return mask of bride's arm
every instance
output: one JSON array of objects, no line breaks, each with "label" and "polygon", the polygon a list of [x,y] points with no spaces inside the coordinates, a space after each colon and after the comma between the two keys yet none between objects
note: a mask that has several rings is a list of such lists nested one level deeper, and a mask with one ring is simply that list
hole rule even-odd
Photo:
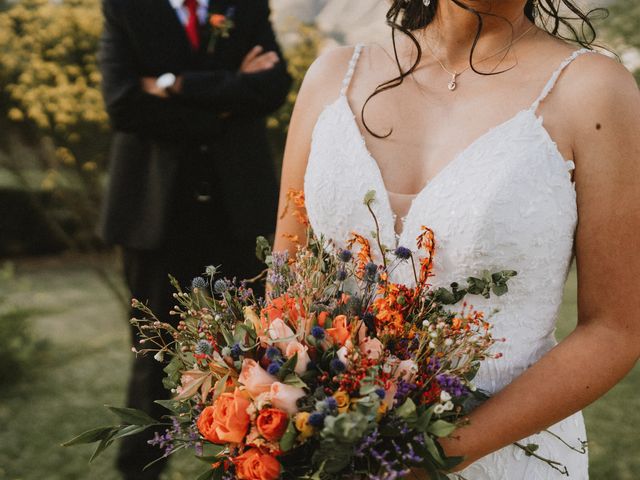
[{"label": "bride's arm", "polygon": [[579,219],[576,234],[576,253],[578,277],[578,326],[570,335],[508,386],[470,414],[470,424],[458,430],[452,438],[443,439],[442,444],[447,455],[464,455],[466,459],[459,469],[492,452],[544,429],[590,404],[610,389],[634,367],[640,355],[640,295],[637,287],[640,274],[640,255],[637,249],[640,232],[640,94],[635,83],[626,70],[605,57],[592,56],[591,62],[583,62],[583,68],[568,72],[561,83],[570,84],[573,92],[563,89],[556,99],[568,92],[569,102],[577,106],[567,119],[575,127],[572,132]]},{"label": "bride's arm", "polygon": [[304,177],[310,150],[312,133],[318,117],[324,107],[335,99],[339,93],[341,82],[353,51],[351,47],[342,47],[330,51],[319,57],[313,64],[308,71],[297,97],[289,127],[283,160],[278,212],[278,218],[275,237],[274,251],[288,251],[293,254],[296,248],[294,243],[290,240],[290,236],[296,236],[303,241],[306,234],[305,228],[298,222],[294,216],[289,214],[293,205],[287,210],[287,193],[291,190],[303,191]]}]

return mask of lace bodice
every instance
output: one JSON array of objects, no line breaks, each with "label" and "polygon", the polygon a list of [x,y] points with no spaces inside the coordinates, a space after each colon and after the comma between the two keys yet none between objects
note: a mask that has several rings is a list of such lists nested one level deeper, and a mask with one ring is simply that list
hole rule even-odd
[{"label": "lace bodice", "polygon": [[[514,269],[519,274],[510,280],[508,295],[487,300],[479,296],[467,297],[474,307],[490,314],[493,307],[500,310],[490,317],[496,337],[504,337],[506,341],[495,346],[504,354],[502,358],[484,362],[476,378],[477,386],[493,394],[503,388],[555,345],[554,329],[572,254],[577,215],[576,194],[570,172],[575,166],[573,161],[564,159],[536,112],[540,103],[552,89],[564,68],[589,49],[577,50],[560,65],[534,103],[482,135],[462,151],[413,198],[397,235],[396,217],[378,165],[368,150],[348,102],[347,93],[362,46],[357,45],[339,96],[322,111],[315,125],[305,178],[305,195],[308,217],[314,230],[341,247],[353,231],[369,237],[373,245],[374,222],[363,201],[366,192],[376,190],[376,199],[373,208],[380,223],[382,243],[392,248],[401,245],[415,250],[415,240],[423,224],[433,229],[437,244],[432,284],[448,286],[453,281],[464,282],[467,276],[479,276],[483,270]],[[546,464],[527,456],[514,446],[509,446],[476,462],[461,473],[467,480],[530,479],[553,479],[563,477]],[[526,440],[540,445],[539,451],[567,465],[571,478],[587,479],[587,455],[575,452],[544,431]],[[553,426],[551,430],[576,447],[586,437],[580,412]],[[391,280],[411,284],[413,277],[411,264],[404,264],[392,273]]]}]

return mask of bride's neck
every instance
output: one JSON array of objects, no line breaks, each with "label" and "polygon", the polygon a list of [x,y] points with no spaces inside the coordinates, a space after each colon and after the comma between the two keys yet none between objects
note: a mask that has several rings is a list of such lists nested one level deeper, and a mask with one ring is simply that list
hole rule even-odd
[{"label": "bride's neck", "polygon": [[[437,2],[438,6],[435,18],[426,28],[419,32],[415,32],[423,48],[427,44],[444,64],[456,66],[468,64],[469,53],[478,29],[478,17],[471,11],[465,9],[451,0]],[[477,1],[465,0],[463,4],[480,12],[491,12],[491,15],[483,14],[481,35],[475,49],[474,58],[481,58],[489,55],[503,48],[529,28],[531,24],[524,14],[524,1],[515,0]]]}]

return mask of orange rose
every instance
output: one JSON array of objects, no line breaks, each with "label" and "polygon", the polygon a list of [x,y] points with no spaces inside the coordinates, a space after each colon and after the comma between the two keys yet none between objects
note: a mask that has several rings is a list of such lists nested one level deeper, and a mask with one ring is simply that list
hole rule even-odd
[{"label": "orange rose", "polygon": [[225,23],[226,19],[225,15],[219,14],[212,14],[210,18],[210,24],[215,28],[220,27]]},{"label": "orange rose", "polygon": [[347,340],[350,336],[350,332],[347,327],[347,317],[344,315],[339,315],[334,318],[332,325],[332,328],[328,328],[326,331],[328,335],[332,337],[335,342],[343,346]]},{"label": "orange rose", "polygon": [[241,455],[233,459],[236,469],[237,477],[242,480],[276,480],[280,475],[281,466],[276,458],[255,448],[251,448]]},{"label": "orange rose", "polygon": [[257,419],[256,424],[259,432],[264,438],[270,441],[277,441],[282,437],[288,426],[288,414],[281,410],[273,408],[269,408],[261,411]]},{"label": "orange rose", "polygon": [[208,440],[213,443],[219,444],[232,443],[240,443],[244,438],[247,432],[250,420],[247,409],[250,405],[250,402],[243,392],[237,389],[232,393],[224,393],[220,395],[213,405],[205,408],[198,417],[197,424],[200,433]]}]

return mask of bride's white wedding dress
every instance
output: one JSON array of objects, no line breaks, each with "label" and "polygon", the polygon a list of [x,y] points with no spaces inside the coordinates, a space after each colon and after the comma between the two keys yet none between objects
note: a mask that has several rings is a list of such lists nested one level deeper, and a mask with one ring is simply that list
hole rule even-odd
[{"label": "bride's white wedding dress", "polygon": [[[374,221],[362,201],[368,190],[375,190],[377,194],[373,208],[381,224],[381,241],[390,248],[400,245],[415,249],[415,240],[423,224],[433,229],[437,244],[432,284],[447,286],[453,281],[464,282],[467,276],[480,274],[485,268],[491,271],[514,269],[519,275],[509,280],[509,294],[487,300],[480,296],[466,297],[475,308],[489,312],[494,307],[501,309],[491,319],[496,337],[506,337],[506,342],[495,345],[504,357],[484,362],[476,378],[476,385],[492,394],[499,391],[556,345],[554,329],[571,258],[577,217],[576,194],[569,171],[576,165],[564,159],[536,113],[539,104],[551,90],[562,71],[573,59],[589,50],[577,50],[559,66],[534,104],[484,134],[463,150],[413,198],[404,199],[407,210],[401,233],[396,235],[396,217],[391,203],[401,206],[403,200],[386,191],[379,167],[367,148],[348,101],[347,92],[362,46],[357,45],[339,96],[323,110],[315,126],[304,186],[308,216],[314,230],[341,246],[353,231],[366,235],[375,230]],[[460,472],[467,480],[530,480],[567,478],[548,465],[510,445],[479,460]],[[565,464],[572,479],[588,479],[588,456],[571,449],[552,435],[544,431],[520,441],[539,445],[538,454]],[[550,430],[577,449],[586,438],[583,415],[579,412],[551,426]],[[413,284],[412,266],[406,264],[393,273],[392,281]],[[550,377],[549,382],[563,381]]]}]

